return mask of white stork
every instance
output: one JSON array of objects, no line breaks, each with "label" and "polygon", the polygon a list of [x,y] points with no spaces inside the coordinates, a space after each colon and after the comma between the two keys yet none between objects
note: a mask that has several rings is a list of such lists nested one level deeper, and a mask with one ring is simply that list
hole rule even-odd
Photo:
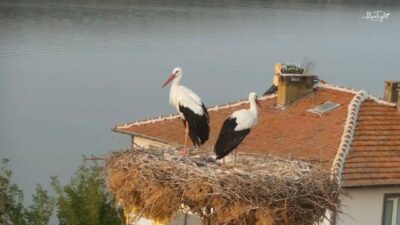
[{"label": "white stork", "polygon": [[194,146],[199,146],[203,144],[208,140],[210,128],[209,127],[209,117],[208,112],[205,106],[202,102],[199,96],[189,89],[184,86],[180,85],[180,81],[183,75],[182,69],[178,67],[173,69],[172,73],[167,80],[162,86],[162,88],[172,81],[170,92],[170,101],[171,105],[175,106],[180,115],[183,120],[185,127],[185,137],[184,148],[182,152],[181,152],[184,156],[187,155],[187,137],[190,136]]},{"label": "white stork", "polygon": [[244,139],[250,132],[251,129],[256,125],[258,118],[258,113],[257,106],[261,107],[258,101],[256,93],[252,92],[249,95],[250,109],[244,109],[236,111],[229,116],[224,122],[221,129],[216,143],[214,149],[215,154],[217,160],[222,159],[231,152],[235,149],[234,166],[236,163],[237,147]]}]

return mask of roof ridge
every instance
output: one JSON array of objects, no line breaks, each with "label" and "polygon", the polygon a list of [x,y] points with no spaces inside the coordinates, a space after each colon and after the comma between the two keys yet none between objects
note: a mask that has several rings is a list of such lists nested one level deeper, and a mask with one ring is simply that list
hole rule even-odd
[{"label": "roof ridge", "polygon": [[319,82],[317,85],[317,87],[319,87],[333,90],[345,92],[355,94],[359,93],[361,91],[365,92],[367,96],[368,99],[372,100],[377,103],[389,106],[396,106],[396,104],[384,100],[369,93],[362,89],[356,89],[344,86],[336,85],[328,83],[323,83]]},{"label": "roof ridge", "polygon": [[363,102],[370,96],[365,90],[361,90],[355,93],[357,94],[353,98],[348,106],[348,112],[345,124],[343,135],[342,135],[340,144],[335,157],[332,164],[331,173],[331,179],[336,181],[336,183],[340,186],[342,185],[343,175],[343,170],[345,161],[350,150],[350,147],[353,140],[358,117],[359,111]]},{"label": "roof ridge", "polygon": [[[225,104],[216,105],[212,107],[207,107],[208,111],[217,111],[221,109],[226,109],[232,107],[240,106],[240,105],[248,103],[248,100],[246,99],[241,99],[243,100],[238,100],[238,101]],[[269,94],[271,95],[266,95],[258,98],[258,100],[264,100],[276,97],[276,94]]]},{"label": "roof ridge", "polygon": [[356,94],[360,91],[356,89],[344,86],[336,85],[328,83],[324,83],[320,82],[317,85],[317,87],[329,89],[339,91],[349,93]]},{"label": "roof ridge", "polygon": [[[130,128],[133,126],[137,126],[158,122],[165,121],[178,118],[181,116],[177,113],[173,114],[171,114],[162,116],[154,117],[142,120],[138,120],[133,122],[122,124],[124,125],[119,125],[115,126],[115,129],[125,129]],[[248,100],[246,100],[242,99],[234,102],[232,102],[225,104],[221,104],[209,107],[207,107],[208,111],[217,111],[221,109],[226,109],[232,107],[240,106],[240,105],[248,103]],[[276,97],[276,94],[269,94],[271,95],[267,95],[257,98],[260,100],[264,100]]]}]

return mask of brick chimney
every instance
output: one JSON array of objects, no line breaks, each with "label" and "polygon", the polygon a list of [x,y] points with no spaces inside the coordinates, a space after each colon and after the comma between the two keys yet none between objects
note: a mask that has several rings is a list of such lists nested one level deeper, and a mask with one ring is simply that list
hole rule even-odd
[{"label": "brick chimney", "polygon": [[[299,66],[280,64],[276,64],[280,66],[275,66],[275,76],[279,77],[277,96],[277,107],[284,107],[295,101],[300,98],[309,94],[313,92],[313,89],[315,76],[307,74],[304,74],[304,70]],[[276,68],[279,67],[280,69],[280,73],[277,73]]]},{"label": "brick chimney", "polygon": [[385,81],[384,100],[394,103],[396,103],[397,107],[397,108],[400,112],[400,80],[396,81],[391,80],[389,81]]}]

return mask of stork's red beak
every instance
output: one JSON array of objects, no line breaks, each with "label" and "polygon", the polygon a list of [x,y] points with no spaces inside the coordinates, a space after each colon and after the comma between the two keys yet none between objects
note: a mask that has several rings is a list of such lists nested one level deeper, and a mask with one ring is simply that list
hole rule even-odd
[{"label": "stork's red beak", "polygon": [[169,83],[175,78],[175,74],[171,74],[166,81],[162,86],[161,88],[165,87],[168,83]]},{"label": "stork's red beak", "polygon": [[260,110],[262,109],[262,107],[258,99],[255,100],[257,101],[255,101]]}]

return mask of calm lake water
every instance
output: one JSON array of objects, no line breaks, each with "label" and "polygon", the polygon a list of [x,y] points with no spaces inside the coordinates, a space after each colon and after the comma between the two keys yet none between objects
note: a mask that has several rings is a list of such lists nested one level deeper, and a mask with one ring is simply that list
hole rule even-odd
[{"label": "calm lake water", "polygon": [[[64,182],[75,170],[80,163],[81,155],[103,155],[111,150],[128,147],[128,138],[111,132],[111,127],[118,123],[175,112],[168,102],[168,90],[159,88],[174,66],[183,66],[185,76],[182,82],[198,93],[207,105],[212,105],[245,98],[251,90],[262,94],[271,83],[273,67],[276,62],[312,62],[318,76],[333,83],[364,89],[379,96],[383,94],[383,79],[400,79],[399,67],[400,53],[400,9],[395,3],[383,3],[376,5],[367,3],[341,4],[322,4],[317,1],[291,1],[284,3],[269,1],[133,1],[123,0],[105,1],[12,1],[0,0],[0,158],[10,158],[16,182],[29,193],[38,181],[48,188],[49,176],[58,174]],[[391,15],[381,23],[363,19],[367,11],[382,10]]]}]

